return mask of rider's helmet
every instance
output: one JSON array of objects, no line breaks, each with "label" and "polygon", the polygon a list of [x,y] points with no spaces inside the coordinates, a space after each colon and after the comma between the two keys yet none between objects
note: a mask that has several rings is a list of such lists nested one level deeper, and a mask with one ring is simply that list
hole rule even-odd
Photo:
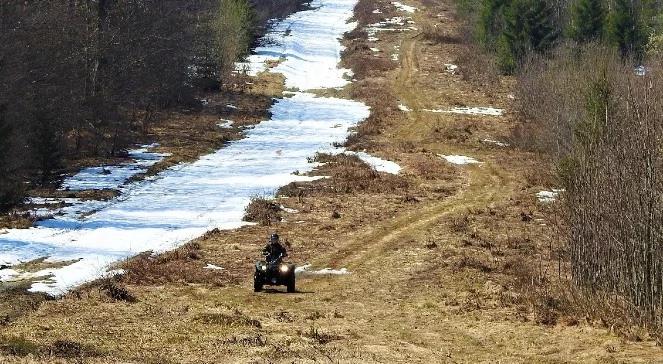
[{"label": "rider's helmet", "polygon": [[270,243],[278,243],[279,241],[279,235],[276,233],[272,233],[270,237]]}]

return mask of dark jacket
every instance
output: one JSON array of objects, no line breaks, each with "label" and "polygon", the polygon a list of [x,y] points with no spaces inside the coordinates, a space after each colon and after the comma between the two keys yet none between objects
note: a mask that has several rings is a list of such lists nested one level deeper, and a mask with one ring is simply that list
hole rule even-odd
[{"label": "dark jacket", "polygon": [[285,247],[278,242],[273,243],[269,242],[262,252],[267,255],[265,259],[269,262],[286,257],[287,253]]}]

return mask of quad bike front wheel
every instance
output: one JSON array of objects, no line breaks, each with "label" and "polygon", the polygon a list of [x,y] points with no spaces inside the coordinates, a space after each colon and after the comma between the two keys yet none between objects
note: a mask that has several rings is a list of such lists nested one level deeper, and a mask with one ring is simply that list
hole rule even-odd
[{"label": "quad bike front wheel", "polygon": [[295,293],[296,290],[295,277],[293,274],[288,281],[287,286],[287,293]]},{"label": "quad bike front wheel", "polygon": [[255,278],[254,279],[254,292],[261,292],[263,288],[263,284],[262,283],[259,279]]}]

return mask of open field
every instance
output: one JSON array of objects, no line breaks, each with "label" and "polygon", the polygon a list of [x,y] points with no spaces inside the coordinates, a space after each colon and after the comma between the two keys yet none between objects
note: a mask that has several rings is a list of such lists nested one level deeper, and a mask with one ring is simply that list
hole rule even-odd
[{"label": "open field", "polygon": [[[397,162],[404,170],[398,175],[374,172],[355,160],[336,157],[313,173],[333,178],[285,187],[277,203],[293,210],[280,212],[283,220],[268,226],[251,226],[231,231],[214,231],[174,252],[155,257],[143,255],[123,263],[124,277],[93,283],[54,301],[14,292],[1,309],[12,310],[4,321],[0,312],[0,361],[22,363],[45,362],[135,363],[308,362],[467,362],[549,363],[564,362],[663,362],[663,352],[652,341],[626,342],[606,328],[580,317],[558,317],[551,302],[539,302],[528,291],[546,270],[565,272],[554,237],[554,205],[538,203],[535,193],[553,187],[546,162],[534,155],[487,141],[507,142],[516,121],[510,111],[512,80],[505,78],[479,84],[462,75],[472,71],[464,62],[467,48],[450,0],[407,0],[419,10],[408,14],[384,0],[361,0],[356,16],[361,27],[395,16],[411,16],[415,30],[377,32],[377,41],[368,41],[369,34],[357,30],[346,38],[345,64],[355,70],[357,81],[340,92],[369,104],[373,114],[350,139],[347,146]],[[348,269],[345,275],[302,274],[298,279],[298,293],[289,295],[277,290],[252,293],[252,268],[269,233],[276,230],[289,243],[291,259],[299,265],[311,264],[312,269]],[[507,110],[501,117],[424,111],[455,107],[493,107]],[[448,162],[439,155],[473,157],[479,164],[457,165]],[[208,263],[224,269],[206,269]]]}]

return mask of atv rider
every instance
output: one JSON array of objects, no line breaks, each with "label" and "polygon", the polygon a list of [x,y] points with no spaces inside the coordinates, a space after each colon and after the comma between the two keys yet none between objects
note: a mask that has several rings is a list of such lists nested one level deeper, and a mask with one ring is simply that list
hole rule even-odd
[{"label": "atv rider", "polygon": [[279,239],[279,235],[277,233],[273,233],[270,237],[267,246],[263,250],[263,252],[266,256],[266,261],[269,263],[279,261],[287,256],[287,252],[284,246],[280,243]]}]

